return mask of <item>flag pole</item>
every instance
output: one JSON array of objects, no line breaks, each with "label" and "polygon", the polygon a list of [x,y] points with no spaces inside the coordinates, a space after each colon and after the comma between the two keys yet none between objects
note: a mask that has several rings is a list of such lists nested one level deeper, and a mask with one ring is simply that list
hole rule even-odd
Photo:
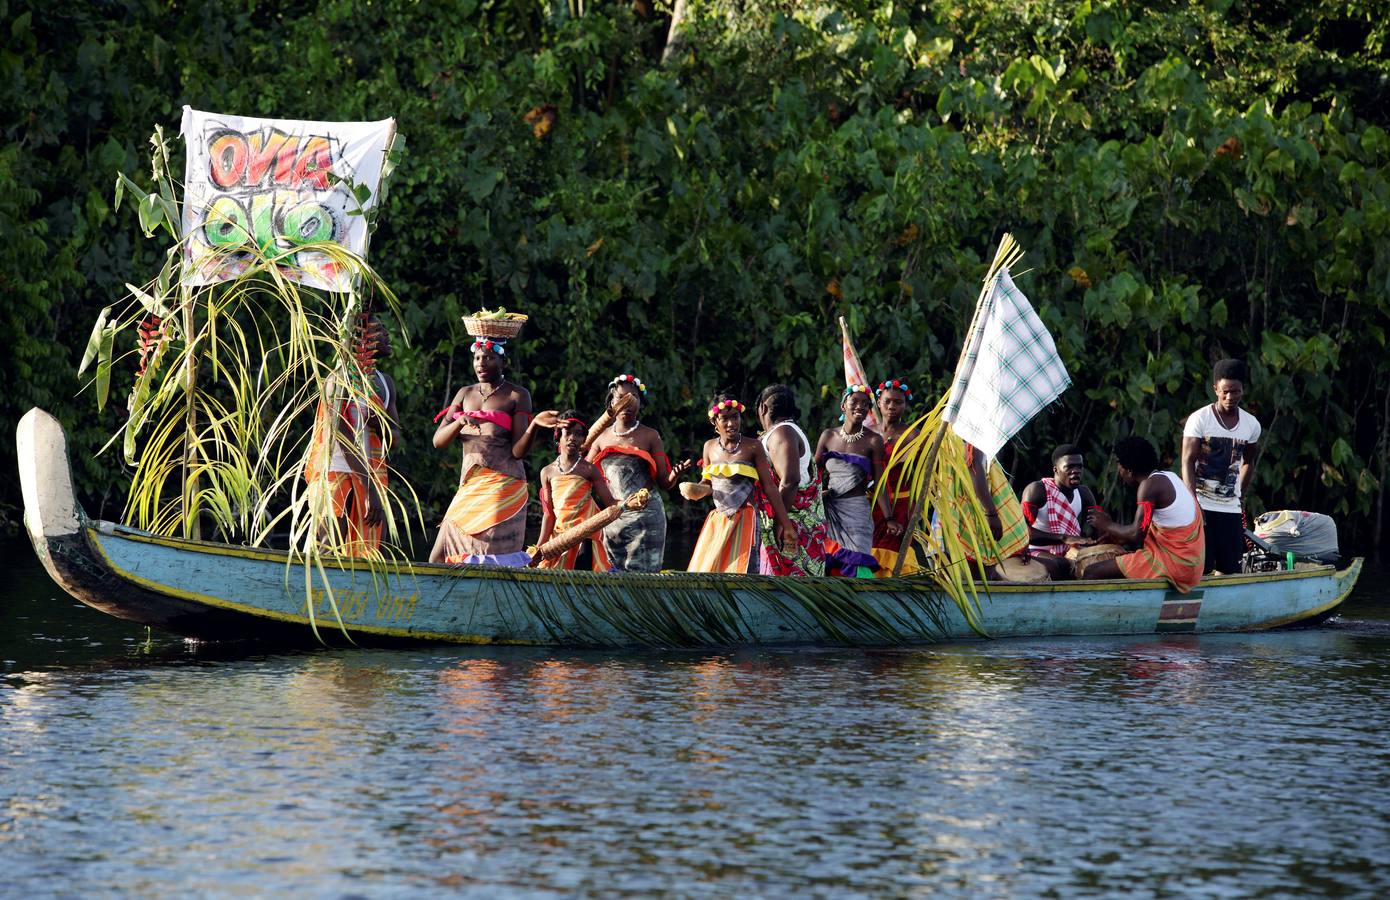
[{"label": "flag pole", "polygon": [[865,419],[865,424],[875,429],[879,428],[874,409],[872,387],[848,331],[847,322],[845,316],[839,316],[838,320],[842,334],[842,354],[845,363],[847,387],[852,383],[848,371],[848,364],[852,362],[863,385],[870,390],[871,408]]},{"label": "flag pole", "polygon": [[[985,276],[952,378],[951,392],[963,397],[974,368],[966,365],[971,353],[973,343],[981,325],[981,321],[998,272],[1014,264],[1024,253],[1010,234],[1004,233],[994,259]],[[926,501],[928,485],[947,429],[954,417],[949,403],[929,447],[924,464],[917,473],[912,493],[916,497],[912,502],[912,508],[892,574],[895,578],[900,576]]]}]

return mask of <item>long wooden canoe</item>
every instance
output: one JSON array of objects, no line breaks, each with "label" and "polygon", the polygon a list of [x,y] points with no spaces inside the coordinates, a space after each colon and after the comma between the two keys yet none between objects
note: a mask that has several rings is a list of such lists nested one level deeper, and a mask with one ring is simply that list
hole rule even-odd
[{"label": "long wooden canoe", "polygon": [[988,637],[1107,635],[1262,630],[1329,616],[1351,592],[1363,563],[1358,558],[1340,572],[1330,565],[1287,572],[1207,578],[1190,593],[1180,594],[1161,581],[1064,582],[1040,585],[992,585],[981,597],[980,631],[974,630],[960,611],[922,579],[805,579],[699,574],[606,574],[450,566],[407,562],[374,568],[354,560],[328,560],[318,568],[285,551],[167,538],[86,516],[75,497],[63,428],[51,415],[35,408],[20,421],[17,436],[27,531],[46,569],[61,587],[81,602],[114,616],[202,640],[250,639],[303,644],[348,635],[355,643],[443,642],[581,646],[917,644]]}]

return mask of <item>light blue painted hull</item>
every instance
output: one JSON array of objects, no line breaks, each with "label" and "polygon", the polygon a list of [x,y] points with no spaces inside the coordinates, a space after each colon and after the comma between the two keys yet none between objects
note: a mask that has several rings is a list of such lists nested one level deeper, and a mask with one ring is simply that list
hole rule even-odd
[{"label": "light blue painted hull", "polygon": [[[349,563],[327,567],[311,586],[313,613],[306,602],[305,568],[281,553],[155,538],[105,523],[86,531],[86,539],[102,566],[123,583],[191,606],[177,621],[150,622],[204,638],[282,634],[286,626],[308,635],[311,621],[326,633],[346,629],[354,638],[551,645],[732,644],[920,643],[980,638],[956,606],[937,597],[925,583],[905,580],[839,582],[875,626],[857,628],[851,615],[830,619],[798,600],[783,579],[747,576],[673,574],[616,576],[408,564],[383,574]],[[1329,567],[1284,573],[1210,578],[1184,596],[1161,582],[1076,582],[1039,585],[995,585],[980,597],[980,629],[990,637],[1145,634],[1266,629],[1327,615],[1349,594],[1361,567],[1359,560],[1340,572]],[[603,600],[603,580],[617,577],[628,588],[671,599],[670,608],[615,615]],[[687,633],[677,641],[670,638],[678,608]],[[702,617],[722,625],[705,629],[688,625]],[[220,614],[204,623],[196,612],[199,606]],[[244,621],[229,628],[225,615]]]}]

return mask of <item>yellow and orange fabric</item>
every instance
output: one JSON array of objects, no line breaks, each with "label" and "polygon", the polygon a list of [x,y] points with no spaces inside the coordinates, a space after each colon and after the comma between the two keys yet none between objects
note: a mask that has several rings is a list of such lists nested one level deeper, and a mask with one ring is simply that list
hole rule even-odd
[{"label": "yellow and orange fabric", "polygon": [[524,518],[519,524],[517,540],[511,540],[508,534],[507,547],[497,548],[486,546],[459,546],[479,543],[483,534],[524,514],[529,489],[525,480],[481,466],[474,466],[467,474],[450,504],[444,518],[447,547],[446,562],[453,564],[462,563],[469,555],[508,552],[518,549],[510,544],[524,542]]},{"label": "yellow and orange fabric", "polygon": [[749,572],[758,534],[757,511],[752,502],[752,486],[758,482],[758,472],[753,465],[744,462],[730,463],[707,464],[702,471],[703,480],[744,478],[749,481],[737,483],[748,487],[739,489],[746,492],[744,502],[732,511],[720,507],[716,492],[716,507],[706,517],[687,569],[691,572],[720,572],[744,574]]},{"label": "yellow and orange fabric", "polygon": [[[311,490],[327,489],[334,517],[345,521],[347,532],[344,543],[333,550],[340,555],[359,558],[375,555],[379,551],[382,537],[382,525],[367,526],[365,519],[369,505],[370,491],[366,478],[356,472],[331,470],[335,447],[334,440],[343,440],[327,404],[321,401],[318,405],[305,463],[305,479]],[[380,498],[384,496],[388,482],[384,443],[382,437],[374,428],[367,432],[366,461]],[[359,415],[354,403],[342,403],[339,414],[354,432]],[[371,406],[380,417],[387,412],[374,397]],[[355,449],[344,449],[342,453],[359,452]]]},{"label": "yellow and orange fabric", "polygon": [[707,515],[688,566],[688,572],[720,572],[744,574],[749,572],[757,534],[757,513],[751,505],[744,505],[732,518],[717,510],[712,511]]},{"label": "yellow and orange fabric", "polygon": [[[542,495],[542,504],[551,508],[555,516],[554,533],[565,531],[600,511],[600,507],[593,493],[593,483],[587,478],[573,474],[560,474],[551,478]],[[608,572],[612,566],[603,545],[601,529],[590,536],[593,559],[593,571]],[[540,568],[573,569],[582,547],[582,542],[555,558],[544,560],[538,564]]]}]

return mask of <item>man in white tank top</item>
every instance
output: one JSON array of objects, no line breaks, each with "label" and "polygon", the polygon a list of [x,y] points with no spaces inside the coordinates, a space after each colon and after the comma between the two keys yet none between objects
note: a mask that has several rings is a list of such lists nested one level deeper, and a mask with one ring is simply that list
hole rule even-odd
[{"label": "man in white tank top", "polygon": [[1118,526],[1097,508],[1087,518],[1101,540],[1139,548],[1132,553],[1085,567],[1084,577],[1088,579],[1118,578],[1167,580],[1180,592],[1186,593],[1201,579],[1205,558],[1205,539],[1202,516],[1193,493],[1174,472],[1159,469],[1159,456],[1150,442],[1138,436],[1129,436],[1118,441],[1114,450],[1118,475],[1125,484],[1137,487],[1137,510],[1135,520],[1130,526]]},{"label": "man in white tank top", "polygon": [[760,394],[757,409],[759,420],[764,430],[761,439],[777,479],[785,510],[796,531],[796,545],[780,545],[774,530],[774,511],[766,501],[760,501],[759,529],[761,545],[759,551],[759,573],[773,575],[822,576],[825,571],[827,529],[819,479],[813,460],[814,447],[794,421],[797,411],[794,396],[787,385],[771,385]]}]

